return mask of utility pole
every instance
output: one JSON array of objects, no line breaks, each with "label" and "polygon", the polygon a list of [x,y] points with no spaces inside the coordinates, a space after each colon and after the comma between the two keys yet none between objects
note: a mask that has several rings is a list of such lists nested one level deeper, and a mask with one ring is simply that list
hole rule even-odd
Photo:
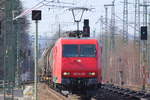
[{"label": "utility pole", "polygon": [[61,27],[59,22],[59,39],[61,36]]},{"label": "utility pole", "polygon": [[[140,40],[141,42],[140,37],[140,0],[135,0],[135,14],[134,18],[135,16],[134,20],[135,18],[134,25],[134,47],[136,51],[138,48],[138,54],[137,54],[139,58],[137,65],[139,65],[140,67],[137,68],[141,68],[141,55]],[[139,76],[142,76],[141,72],[140,71]],[[134,57],[134,60],[136,60],[136,57]],[[136,69],[133,70],[136,72]],[[135,66],[135,63],[134,64]]]},{"label": "utility pole", "polygon": [[115,1],[116,0],[112,1],[111,15],[111,30],[110,28],[111,32],[111,37],[110,41],[111,39],[110,43],[111,41],[110,46],[111,50],[113,50],[115,46],[115,35],[114,37],[115,33],[115,4],[114,6]]},{"label": "utility pole", "polygon": [[[15,6],[16,0],[5,0],[5,25],[4,42],[4,100],[9,98],[11,99],[15,98],[13,96],[13,89],[15,85],[15,76],[16,56],[15,52],[16,54],[16,33],[14,32],[13,17],[13,11]],[[7,97],[7,93],[11,94],[11,97]]]},{"label": "utility pole", "polygon": [[104,4],[105,10],[105,33],[107,36],[108,32],[108,7],[105,5]]},{"label": "utility pole", "polygon": [[[115,5],[114,7],[115,0],[113,0],[112,3],[112,4],[103,5],[105,6],[105,12],[108,17],[108,13],[107,15],[108,11],[108,7],[112,7],[111,10],[111,23],[110,30],[111,34],[110,43],[110,51],[113,47],[114,49],[115,43],[115,37],[114,39],[115,31]],[[107,30],[106,34],[108,32],[108,20],[107,22],[108,18],[106,17],[105,21],[106,19],[105,24],[107,27],[104,29],[107,29]]]},{"label": "utility pole", "polygon": [[[106,38],[105,41],[105,52],[106,50],[105,55],[106,58],[105,59],[105,65],[107,69],[108,65],[108,63],[107,65],[108,61],[108,54],[107,56],[108,52],[109,49],[112,50],[114,48],[115,44],[115,40],[114,36],[115,30],[115,5],[114,7],[115,0],[113,0],[112,3],[113,4],[110,4],[104,5],[105,9],[105,15],[106,13],[105,18],[105,26],[106,24],[105,29]],[[110,47],[110,49],[108,46],[108,7],[112,7],[111,10],[111,24],[110,28],[111,32],[110,30],[111,34],[110,35],[111,37],[109,39],[110,41],[110,45],[109,43]],[[111,53],[112,54],[113,51],[111,51]]]},{"label": "utility pole", "polygon": [[[15,84],[18,88],[20,85],[20,64],[19,66],[20,58],[19,56],[20,52],[20,37],[21,39],[20,34],[20,30],[19,32],[20,25],[18,24],[22,24],[20,22],[21,19],[15,19],[17,20],[13,20],[14,28],[14,30],[15,28],[14,33],[16,33],[16,37],[15,35],[16,39],[15,38],[16,42],[16,51],[15,49],[16,53],[16,64],[15,79]],[[12,14],[14,15],[12,15],[14,19],[19,13],[19,8],[20,10],[19,6],[20,8],[19,1],[20,0],[15,0],[14,8]]]},{"label": "utility pole", "polygon": [[[16,56],[16,60],[17,58],[16,62],[17,66],[16,67],[16,80],[15,78],[16,82],[16,86],[19,87],[20,85],[20,57],[19,56],[20,52],[20,48],[19,50],[20,46],[20,42],[19,44],[20,40],[19,42],[20,35],[19,31],[15,32],[17,33],[17,38],[16,36],[17,40],[16,38],[17,48],[16,53],[17,51]],[[19,20],[17,20],[16,23],[16,29],[20,28],[19,27]]]},{"label": "utility pole", "polygon": [[140,0],[135,0],[135,18],[133,19],[135,19],[134,23],[135,21],[134,26],[134,43],[138,43],[140,39],[139,40],[140,34],[139,35],[140,31],[140,5],[139,7],[140,3]]},{"label": "utility pole", "polygon": [[103,19],[104,19],[103,16],[101,16],[100,21],[100,40],[103,41],[103,36],[104,30],[103,32],[104,26],[103,22],[104,24]]},{"label": "utility pole", "polygon": [[127,45],[128,41],[128,0],[124,0],[124,4],[123,13],[123,40]]},{"label": "utility pole", "polygon": [[[105,29],[104,42],[104,68],[107,70],[104,72],[107,72],[108,66],[107,62],[108,64],[108,54],[107,56],[108,52],[108,48],[109,50],[108,45],[108,9],[107,5],[104,5],[105,9]],[[104,77],[106,77],[105,75]],[[107,73],[106,74],[107,76]]]}]

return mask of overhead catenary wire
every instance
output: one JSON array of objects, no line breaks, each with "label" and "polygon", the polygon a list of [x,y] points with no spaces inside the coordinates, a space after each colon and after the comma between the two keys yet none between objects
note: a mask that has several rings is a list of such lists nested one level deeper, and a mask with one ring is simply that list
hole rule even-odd
[{"label": "overhead catenary wire", "polygon": [[[119,20],[122,21],[123,21],[123,19],[116,15],[115,16],[118,20],[119,22]],[[133,29],[134,29],[134,26],[133,26],[128,23],[128,26]],[[100,18],[94,23],[97,24],[99,20],[102,21],[100,20],[105,20]],[[109,24],[109,26],[108,24],[109,28],[113,27]],[[103,22],[104,26],[105,25],[107,24]],[[140,30],[135,30],[138,32]],[[119,28],[118,27],[118,29],[119,29]],[[120,28],[120,30],[121,30],[121,29]]]},{"label": "overhead catenary wire", "polygon": [[43,4],[46,6],[56,7],[63,8],[72,8],[72,6],[63,6],[51,4]]},{"label": "overhead catenary wire", "polygon": [[[123,21],[123,19],[116,15],[117,18],[121,21]],[[128,25],[129,27],[134,29],[134,26],[133,26],[128,23]],[[137,29],[136,31],[138,31]]]},{"label": "overhead catenary wire", "polygon": [[[47,5],[47,6],[52,6],[52,7],[61,7],[61,6],[57,6],[56,4],[55,5],[53,4],[53,5],[48,5],[49,3],[57,3],[58,4],[58,3],[62,3],[62,4],[71,4],[71,3],[67,3],[67,2],[54,2],[54,1],[47,1],[47,0],[43,0],[38,3],[36,5],[31,8],[24,11],[24,12],[21,13],[21,14],[12,19],[15,20],[28,14],[32,12],[32,10],[35,10]],[[71,7],[71,6],[62,6],[62,8],[64,7],[65,9],[66,7]],[[73,3],[72,3],[73,4]]]},{"label": "overhead catenary wire", "polygon": [[[46,1],[44,0],[41,1],[31,8],[26,10],[19,15],[12,19],[15,20],[28,14],[33,10],[38,8],[36,7],[40,8],[38,6],[44,2]],[[40,5],[40,7],[41,7],[41,6]]]},{"label": "overhead catenary wire", "polygon": [[44,0],[46,1],[44,2],[54,3],[59,4],[57,3],[62,4],[68,4],[75,5],[75,3],[62,2],[58,1],[57,2],[53,1]]}]

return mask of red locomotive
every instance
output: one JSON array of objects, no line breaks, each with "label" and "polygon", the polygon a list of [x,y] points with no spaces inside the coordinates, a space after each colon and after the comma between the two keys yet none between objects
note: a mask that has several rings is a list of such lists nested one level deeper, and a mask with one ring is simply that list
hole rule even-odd
[{"label": "red locomotive", "polygon": [[102,77],[101,74],[101,64],[100,60],[101,54],[101,50],[99,47],[98,41],[95,39],[87,39],[69,38],[60,38],[56,43],[53,48],[50,55],[50,60],[49,58],[50,65],[51,81],[53,83],[56,85],[66,87],[66,88],[78,86],[91,86],[95,85],[96,86],[101,84]]}]

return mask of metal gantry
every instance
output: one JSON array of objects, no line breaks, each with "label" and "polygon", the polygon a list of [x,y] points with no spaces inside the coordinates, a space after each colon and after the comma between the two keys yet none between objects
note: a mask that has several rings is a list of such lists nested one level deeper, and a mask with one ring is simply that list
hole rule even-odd
[{"label": "metal gantry", "polygon": [[108,7],[105,5],[104,4],[105,10],[105,29],[104,42],[105,47],[104,48],[105,52],[104,50],[104,58],[103,63],[104,61],[104,67],[106,70],[106,74],[107,76],[108,63],[107,64],[108,60],[108,48],[109,50],[108,45]]},{"label": "metal gantry", "polygon": [[135,15],[134,28],[134,39],[135,43],[138,43],[140,38],[139,39],[140,35],[139,32],[140,34],[140,0],[135,0]]},{"label": "metal gantry", "polygon": [[111,50],[115,48],[115,4],[114,6],[115,0],[112,2],[111,15],[111,30],[110,28],[111,32],[111,36],[110,43],[110,48]]},{"label": "metal gantry", "polygon": [[128,0],[124,0],[123,13],[123,41],[126,43],[128,43]]},{"label": "metal gantry", "polygon": [[[113,50],[115,46],[115,35],[114,37],[115,33],[115,4],[114,6],[115,0],[113,0],[112,3],[113,4],[110,4],[104,5],[105,9],[105,50],[104,54],[105,56],[104,65],[106,68],[107,69],[109,61],[111,60],[109,59],[108,58],[109,49],[111,52],[110,54],[113,54]],[[108,7],[111,7],[111,20],[110,27],[110,31],[108,31],[108,25],[109,27],[108,22]]]},{"label": "metal gantry", "polygon": [[106,17],[105,21],[105,25],[106,25],[105,29],[107,34],[108,34],[108,7],[111,7],[111,18],[110,29],[109,33],[110,31],[110,41],[109,45],[110,43],[110,48],[108,49],[112,50],[115,46],[115,4],[114,6],[115,0],[113,0],[112,3],[112,4],[103,5],[105,6],[105,12],[106,16],[105,19]]}]

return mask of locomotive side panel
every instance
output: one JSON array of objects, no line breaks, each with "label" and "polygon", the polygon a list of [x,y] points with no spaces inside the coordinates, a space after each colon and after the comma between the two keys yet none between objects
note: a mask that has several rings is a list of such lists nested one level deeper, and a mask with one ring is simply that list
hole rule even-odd
[{"label": "locomotive side panel", "polygon": [[61,62],[62,64],[61,59],[62,59],[61,54],[62,56],[61,51],[61,44],[60,39],[55,45],[53,49],[53,67],[52,65],[53,69],[53,73],[52,74],[53,78],[53,82],[56,83],[61,83]]}]

